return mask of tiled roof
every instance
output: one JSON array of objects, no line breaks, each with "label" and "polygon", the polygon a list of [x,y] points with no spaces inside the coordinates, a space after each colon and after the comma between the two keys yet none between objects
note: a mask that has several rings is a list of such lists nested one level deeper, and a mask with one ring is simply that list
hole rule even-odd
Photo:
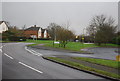
[{"label": "tiled roof", "polygon": [[0,25],[1,24],[4,22],[5,23],[7,27],[9,27],[7,22],[5,21],[0,21]]},{"label": "tiled roof", "polygon": [[0,25],[1,24],[5,21],[0,21]]},{"label": "tiled roof", "polygon": [[26,31],[32,30],[30,31],[39,31],[40,28],[41,28],[43,34],[46,29],[43,29],[40,27],[36,27],[36,25],[34,26],[26,29]]},{"label": "tiled roof", "polygon": [[44,33],[45,29],[42,29],[42,33]]},{"label": "tiled roof", "polygon": [[38,31],[38,30],[42,27],[31,27],[27,29],[25,30],[28,30]]}]

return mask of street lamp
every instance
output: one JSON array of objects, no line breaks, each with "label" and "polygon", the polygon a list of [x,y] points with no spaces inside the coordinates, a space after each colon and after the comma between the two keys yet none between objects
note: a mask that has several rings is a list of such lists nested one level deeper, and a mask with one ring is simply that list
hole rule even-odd
[{"label": "street lamp", "polygon": [[98,27],[94,27],[94,44],[95,42],[95,38],[96,28]]},{"label": "street lamp", "polygon": [[83,33],[82,40],[84,44],[84,31],[86,28],[83,29]]}]

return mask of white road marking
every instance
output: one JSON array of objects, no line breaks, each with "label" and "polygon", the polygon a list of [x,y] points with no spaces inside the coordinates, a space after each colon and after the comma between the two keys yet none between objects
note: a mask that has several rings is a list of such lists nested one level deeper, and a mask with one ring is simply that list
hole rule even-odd
[{"label": "white road marking", "polygon": [[21,62],[18,62],[21,64],[35,71],[39,73],[43,73],[43,72],[32,67],[25,64]]},{"label": "white road marking", "polygon": [[4,47],[2,46],[0,48],[1,49]]},{"label": "white road marking", "polygon": [[0,52],[2,52],[2,49],[0,49]]},{"label": "white road marking", "polygon": [[9,55],[5,53],[3,54],[11,59],[13,59],[13,57],[9,56]]},{"label": "white road marking", "polygon": [[27,47],[25,47],[25,51],[26,50],[34,55],[41,56],[42,56],[42,54],[37,52],[36,51],[27,49]]},{"label": "white road marking", "polygon": [[2,48],[6,45],[2,45],[1,47],[0,45],[0,52],[2,52]]},{"label": "white road marking", "polygon": [[38,56],[42,56],[42,54],[37,52],[33,50],[30,51],[34,52],[34,54]]}]

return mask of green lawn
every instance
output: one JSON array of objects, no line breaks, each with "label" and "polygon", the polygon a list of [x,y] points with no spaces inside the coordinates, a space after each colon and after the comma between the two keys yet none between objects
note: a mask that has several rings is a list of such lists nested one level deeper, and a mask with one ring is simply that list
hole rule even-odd
[{"label": "green lawn", "polygon": [[100,70],[86,66],[82,65],[82,64],[70,61],[67,61],[67,60],[55,57],[44,57],[46,58],[57,61],[57,62],[64,63],[77,68],[84,70],[91,71],[101,74],[115,78],[120,79],[120,75],[112,73],[106,71]]},{"label": "green lawn", "polygon": [[[65,46],[67,47],[63,49],[66,49],[76,51],[80,51],[80,49],[91,47],[99,47],[94,44],[83,44],[79,42],[67,42],[69,43]],[[64,47],[59,47],[59,44],[55,44],[54,48],[55,47],[58,48],[62,48]],[[53,46],[52,44],[46,44],[46,46],[54,47]]]},{"label": "green lawn", "polygon": [[[104,45],[104,43],[102,46],[98,46],[94,44],[85,44],[78,42],[68,42],[68,45],[67,43],[66,48],[60,47],[59,48],[59,44],[55,44],[54,47],[55,48],[65,49],[68,50],[77,51],[84,52],[79,50],[85,48],[98,47],[106,47],[104,46],[111,47],[111,46],[114,47],[112,46],[116,47],[119,45],[112,44],[108,44]],[[53,47],[53,41],[51,40],[32,40],[28,39],[30,40],[24,41],[27,42],[36,43],[34,44],[29,45],[27,46],[32,46],[40,44],[46,44],[43,46]]]},{"label": "green lawn", "polygon": [[31,43],[29,42],[34,43],[36,44],[27,45],[30,46],[32,46],[40,44],[46,44],[44,46],[57,48],[69,50],[76,51],[84,52],[82,51],[79,50],[81,49],[91,47],[99,47],[94,44],[83,44],[79,42],[68,42],[68,45],[67,43],[66,48],[60,47],[59,48],[59,44],[54,44],[54,47],[53,45],[53,41],[49,40],[29,40],[25,41],[27,42]]},{"label": "green lawn", "polygon": [[120,45],[114,44],[105,44],[107,45],[103,44],[100,46],[98,47],[120,47]]},{"label": "green lawn", "polygon": [[51,44],[53,42],[50,40],[36,40],[26,39],[28,40],[23,42],[30,43],[35,43],[33,44],[28,45],[28,46],[32,46],[40,44]]},{"label": "green lawn", "polygon": [[115,68],[119,68],[120,70],[120,65],[119,67],[120,63],[120,62],[111,60],[97,59],[93,58],[79,57],[71,57],[71,58],[79,60],[81,60],[89,62],[98,64],[110,67]]}]

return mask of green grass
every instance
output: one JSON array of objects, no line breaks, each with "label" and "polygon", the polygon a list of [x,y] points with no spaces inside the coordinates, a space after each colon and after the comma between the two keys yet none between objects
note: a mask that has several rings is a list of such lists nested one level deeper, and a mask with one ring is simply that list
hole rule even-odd
[{"label": "green grass", "polygon": [[98,47],[120,47],[120,45],[114,44],[100,44],[102,45]]},{"label": "green grass", "polygon": [[[66,48],[64,48],[64,49],[76,51],[80,51],[80,49],[92,47],[99,47],[94,44],[83,44],[79,42],[68,42],[68,45],[67,43]],[[58,48],[62,48],[64,47],[59,47],[59,44],[55,44],[54,48],[55,47]],[[53,47],[53,45],[51,44],[46,44],[46,46]]]},{"label": "green grass", "polygon": [[83,65],[75,62],[69,61],[62,59],[54,57],[46,57],[46,58],[54,60],[58,62],[64,63],[77,68],[84,70],[91,71],[101,74],[115,78],[120,79],[120,75],[108,72],[100,70],[86,66]]},{"label": "green grass", "polygon": [[42,44],[51,43],[53,41],[49,40],[34,40],[28,39],[25,41],[23,41],[27,43],[31,43]]},{"label": "green grass", "polygon": [[[94,44],[85,44],[78,42],[68,42],[68,45],[67,43],[66,48],[60,47],[59,48],[59,44],[54,44],[54,47],[53,45],[53,41],[51,40],[30,40],[30,39],[24,42],[35,43],[35,44],[28,45],[28,46],[32,46],[40,44],[46,44],[44,46],[57,48],[69,50],[82,52],[83,54],[84,51],[79,50],[85,48],[98,47],[106,47],[104,46],[111,47],[112,46],[113,47],[114,46],[115,47],[119,45],[111,44],[105,44],[107,45],[102,44],[102,46],[98,46]],[[87,53],[86,51],[85,53]]]},{"label": "green grass", "polygon": [[27,40],[23,42],[28,43],[33,43],[35,44],[30,44],[26,46],[34,46],[40,44],[51,44],[53,42],[50,40],[33,40],[27,39]]},{"label": "green grass", "polygon": [[66,48],[60,47],[59,48],[59,44],[54,44],[54,47],[53,45],[53,41],[49,40],[28,40],[25,42],[32,43],[36,43],[34,44],[29,45],[27,46],[32,46],[40,44],[46,44],[44,46],[57,48],[69,50],[75,51],[84,52],[79,50],[81,49],[91,47],[99,47],[94,44],[83,44],[79,42],[69,42],[66,46]]},{"label": "green grass", "polygon": [[0,43],[7,43],[14,42],[18,42],[16,41],[6,41],[0,40]]},{"label": "green grass", "polygon": [[112,60],[99,59],[93,58],[79,57],[71,57],[71,58],[79,60],[81,60],[89,62],[98,64],[110,67],[120,69],[120,65],[119,67],[120,63],[120,62]]}]

